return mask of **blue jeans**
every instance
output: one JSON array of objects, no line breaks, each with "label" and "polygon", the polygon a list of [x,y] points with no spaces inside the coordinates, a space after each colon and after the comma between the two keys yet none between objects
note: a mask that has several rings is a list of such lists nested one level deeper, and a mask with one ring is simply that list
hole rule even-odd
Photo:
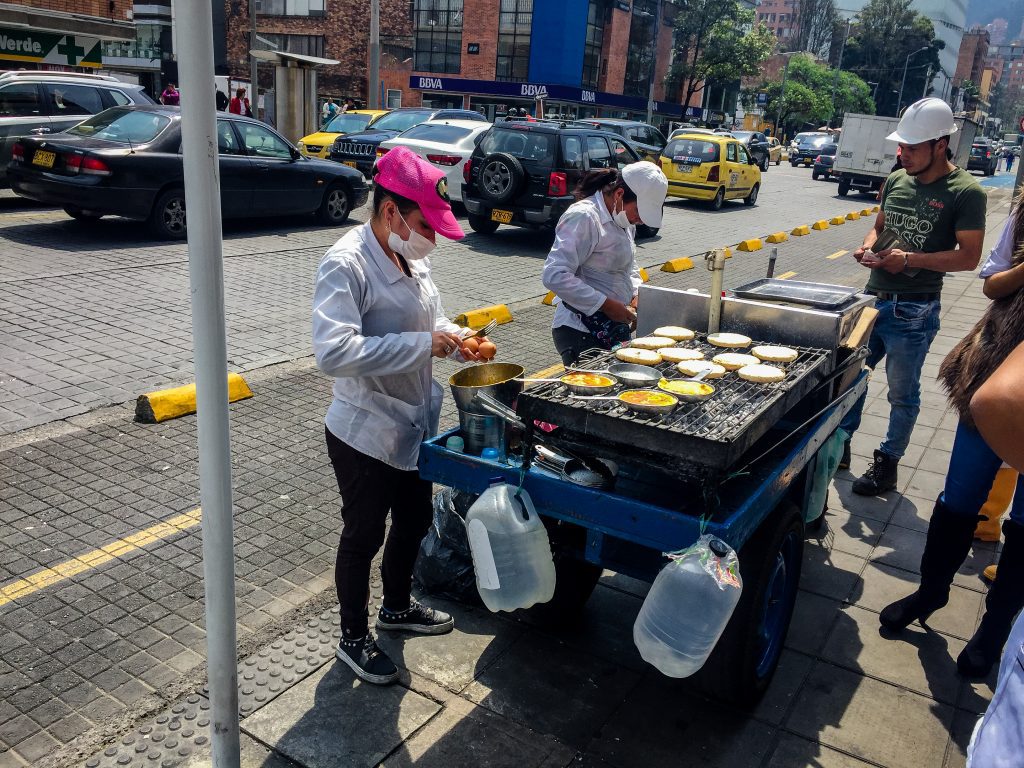
[{"label": "blue jeans", "polygon": [[[920,410],[920,375],[928,350],[939,329],[940,302],[903,299],[897,301],[877,300],[875,306],[879,314],[869,341],[869,354],[865,364],[874,369],[884,357],[888,386],[888,401],[891,407],[886,439],[880,444],[880,451],[895,459],[901,459],[906,450]],[[841,427],[851,435],[859,428],[866,396],[866,392],[842,421]]]},{"label": "blue jeans", "polygon": [[[943,501],[951,512],[968,516],[976,516],[987,500],[996,475],[1003,463],[975,429],[960,422],[957,428],[943,495]],[[1024,474],[1018,478],[1010,516],[1016,523],[1024,524]]]}]

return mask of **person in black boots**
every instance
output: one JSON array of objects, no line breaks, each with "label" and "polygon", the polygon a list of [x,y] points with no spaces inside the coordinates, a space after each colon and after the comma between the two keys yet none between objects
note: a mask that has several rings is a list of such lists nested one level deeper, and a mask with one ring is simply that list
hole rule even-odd
[{"label": "person in black boots", "polygon": [[[972,398],[1024,340],[1024,195],[1020,194],[999,241],[980,272],[985,281],[985,294],[994,300],[972,331],[947,355],[940,369],[940,378],[960,416],[944,489],[935,505],[920,566],[921,584],[916,592],[884,608],[880,616],[881,625],[894,630],[903,629],[915,620],[926,621],[929,615],[946,604],[953,578],[968,553],[979,515],[1003,461],[982,437],[972,419]],[[1009,518],[1003,522],[1004,543],[994,581],[986,597],[986,610],[978,629],[956,661],[960,671],[965,676],[986,676],[999,657],[1015,617],[1024,604],[1024,479],[1019,478]]]},{"label": "person in black boots", "polygon": [[[981,258],[986,216],[986,194],[969,172],[950,163],[949,138],[958,130],[949,105],[937,98],[925,98],[907,108],[895,132],[886,138],[898,142],[902,168],[890,174],[883,186],[881,208],[873,228],[852,255],[859,264],[870,271],[865,293],[874,294],[879,314],[869,340],[868,366],[874,368],[885,361],[890,411],[886,437],[874,452],[872,463],[852,487],[856,494],[874,496],[896,488],[898,481],[898,465],[909,444],[920,409],[920,376],[931,344],[939,329],[940,300],[945,272],[974,270]],[[859,428],[865,400],[862,396],[840,425],[851,436]],[[839,467],[850,467],[849,441]]]}]

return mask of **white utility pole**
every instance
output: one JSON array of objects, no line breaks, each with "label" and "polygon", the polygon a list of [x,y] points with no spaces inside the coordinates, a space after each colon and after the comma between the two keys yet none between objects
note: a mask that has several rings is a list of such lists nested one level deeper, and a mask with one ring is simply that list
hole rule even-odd
[{"label": "white utility pole", "polygon": [[380,102],[380,38],[379,30],[380,0],[371,0],[369,52],[368,109],[382,109]]}]

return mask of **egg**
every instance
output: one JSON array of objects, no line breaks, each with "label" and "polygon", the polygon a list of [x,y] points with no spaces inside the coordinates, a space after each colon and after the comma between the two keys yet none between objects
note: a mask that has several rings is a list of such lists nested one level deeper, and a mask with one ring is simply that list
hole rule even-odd
[{"label": "egg", "polygon": [[478,352],[480,341],[476,338],[465,338],[462,343],[463,348],[474,354]]},{"label": "egg", "polygon": [[478,351],[482,358],[489,360],[494,357],[496,353],[496,346],[493,342],[487,341],[483,341],[479,343]]}]

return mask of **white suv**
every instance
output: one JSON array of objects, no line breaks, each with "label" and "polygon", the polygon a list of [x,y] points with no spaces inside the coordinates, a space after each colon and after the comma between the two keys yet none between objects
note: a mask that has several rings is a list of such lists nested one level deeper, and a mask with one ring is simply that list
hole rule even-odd
[{"label": "white suv", "polygon": [[0,73],[0,187],[7,186],[6,171],[14,141],[20,136],[56,132],[72,127],[88,117],[110,107],[131,104],[153,104],[153,100],[138,85],[123,83],[110,76],[38,71],[10,71]]}]

